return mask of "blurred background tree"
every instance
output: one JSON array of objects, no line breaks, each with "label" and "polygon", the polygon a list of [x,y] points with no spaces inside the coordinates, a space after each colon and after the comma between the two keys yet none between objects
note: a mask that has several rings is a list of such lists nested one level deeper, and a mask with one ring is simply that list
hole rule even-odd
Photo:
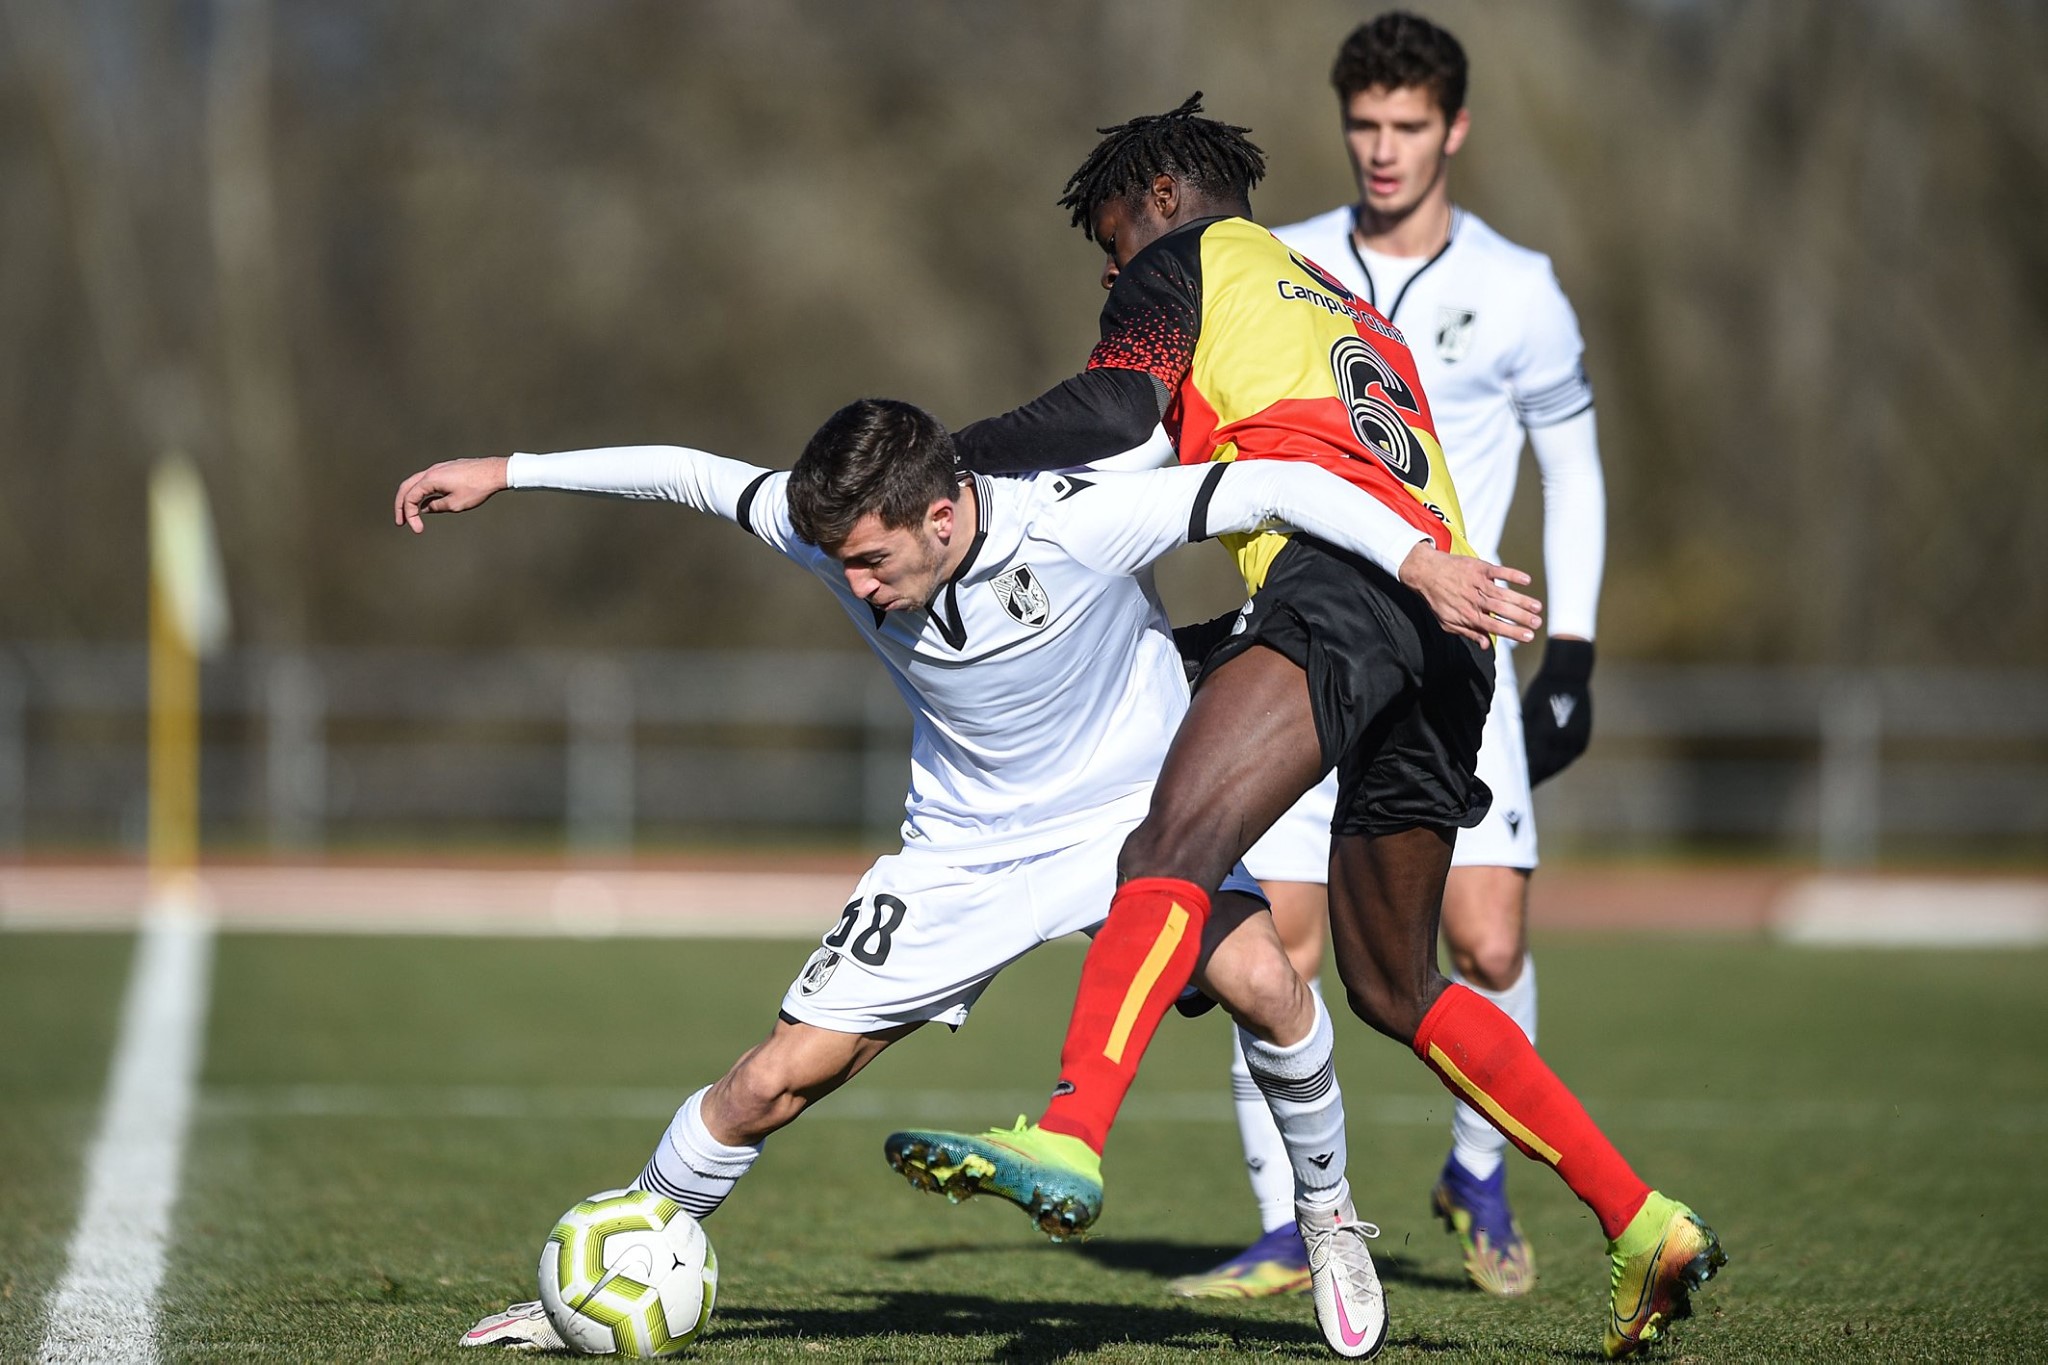
[{"label": "blurred background tree", "polygon": [[[0,0],[0,576],[0,639],[132,640],[142,635],[143,471],[164,448],[189,450],[212,482],[244,638],[260,644],[437,643],[644,646],[842,641],[831,605],[728,528],[656,508],[520,500],[415,543],[389,526],[389,495],[405,473],[446,456],[664,440],[785,466],[828,410],[865,392],[912,397],[956,425],[1020,401],[1078,366],[1093,338],[1098,260],[1052,203],[1099,126],[1207,90],[1212,114],[1252,126],[1273,167],[1255,202],[1267,222],[1291,221],[1351,195],[1326,70],[1338,41],[1377,6],[1327,3],[727,0],[559,2]],[[1512,6],[1419,5],[1462,37],[1474,60],[1474,136],[1455,169],[1457,197],[1513,238],[1551,253],[1587,334],[1610,482],[1611,538],[1602,649],[1623,658],[2048,666],[2048,82],[2048,17],[2014,1],[1561,0]],[[1176,571],[1184,600],[1227,601],[1228,566],[1211,550]],[[1534,490],[1510,530],[1509,556],[1537,568]]]}]

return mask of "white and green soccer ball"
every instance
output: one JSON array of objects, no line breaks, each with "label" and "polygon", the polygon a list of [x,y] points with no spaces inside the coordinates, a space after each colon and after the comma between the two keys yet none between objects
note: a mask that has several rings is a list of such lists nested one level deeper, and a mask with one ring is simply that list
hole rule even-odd
[{"label": "white and green soccer ball", "polygon": [[543,1247],[538,1270],[540,1297],[552,1325],[573,1350],[651,1359],[679,1355],[706,1327],[715,1302],[718,1273],[716,1256],[700,1224],[672,1199],[644,1191],[617,1190],[598,1193],[578,1203],[560,1218]]}]

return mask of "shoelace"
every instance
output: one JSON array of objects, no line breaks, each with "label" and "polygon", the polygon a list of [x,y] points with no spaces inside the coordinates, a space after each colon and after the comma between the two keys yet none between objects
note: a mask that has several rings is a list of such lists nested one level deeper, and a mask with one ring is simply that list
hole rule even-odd
[{"label": "shoelace", "polygon": [[[1365,1241],[1380,1237],[1380,1229],[1374,1224],[1362,1221],[1354,1221],[1339,1224],[1330,1228],[1306,1228],[1301,1231],[1312,1269],[1321,1270],[1337,1252],[1334,1245],[1337,1235],[1348,1233],[1356,1237],[1359,1249],[1367,1252],[1369,1265],[1369,1250],[1364,1245]],[[1348,1268],[1355,1272],[1363,1269],[1353,1263]]]}]

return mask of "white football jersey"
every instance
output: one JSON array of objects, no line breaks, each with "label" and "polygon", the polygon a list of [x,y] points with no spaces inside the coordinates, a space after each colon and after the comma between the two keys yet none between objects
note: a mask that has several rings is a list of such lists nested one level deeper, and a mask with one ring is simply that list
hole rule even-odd
[{"label": "white football jersey", "polygon": [[1149,573],[1151,563],[1189,540],[1281,524],[1309,532],[1395,569],[1421,534],[1369,494],[1314,466],[1267,460],[1122,473],[1087,471],[1015,477],[973,476],[979,525],[967,556],[927,611],[878,612],[850,591],[840,562],[799,539],[788,516],[787,474],[679,447],[627,447],[511,458],[510,484],[676,501],[735,522],[820,578],[885,665],[913,715],[912,770],[903,835],[907,846],[943,849],[965,864],[1006,861],[1077,844],[1109,819],[1139,819],[1188,701],[1183,668]]},{"label": "white football jersey", "polygon": [[1371,303],[1403,332],[1414,357],[1439,440],[1452,469],[1469,539],[1477,554],[1494,561],[1516,485],[1521,451],[1527,430],[1564,421],[1590,408],[1594,397],[1582,365],[1583,345],[1577,321],[1546,256],[1511,243],[1470,212],[1454,209],[1449,242],[1396,289],[1380,289],[1353,236],[1354,210],[1349,205],[1273,231],[1282,241]]}]

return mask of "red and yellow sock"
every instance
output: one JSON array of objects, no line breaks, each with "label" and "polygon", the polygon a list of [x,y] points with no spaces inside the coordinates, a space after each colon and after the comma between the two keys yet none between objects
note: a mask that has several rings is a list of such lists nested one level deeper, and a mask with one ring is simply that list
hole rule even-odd
[{"label": "red and yellow sock", "polygon": [[1210,906],[1208,895],[1194,883],[1155,876],[1128,881],[1117,891],[1105,922],[1086,955],[1061,1056],[1060,1083],[1039,1122],[1047,1130],[1078,1137],[1099,1154],[1159,1021],[1191,977]]},{"label": "red and yellow sock", "polygon": [[1512,1019],[1479,994],[1452,983],[1426,1015],[1413,1043],[1415,1052],[1451,1090],[1485,1116],[1524,1153],[1552,1165],[1571,1189],[1597,1216],[1609,1241],[1619,1237],[1650,1193],[1569,1090],[1546,1065]]}]

